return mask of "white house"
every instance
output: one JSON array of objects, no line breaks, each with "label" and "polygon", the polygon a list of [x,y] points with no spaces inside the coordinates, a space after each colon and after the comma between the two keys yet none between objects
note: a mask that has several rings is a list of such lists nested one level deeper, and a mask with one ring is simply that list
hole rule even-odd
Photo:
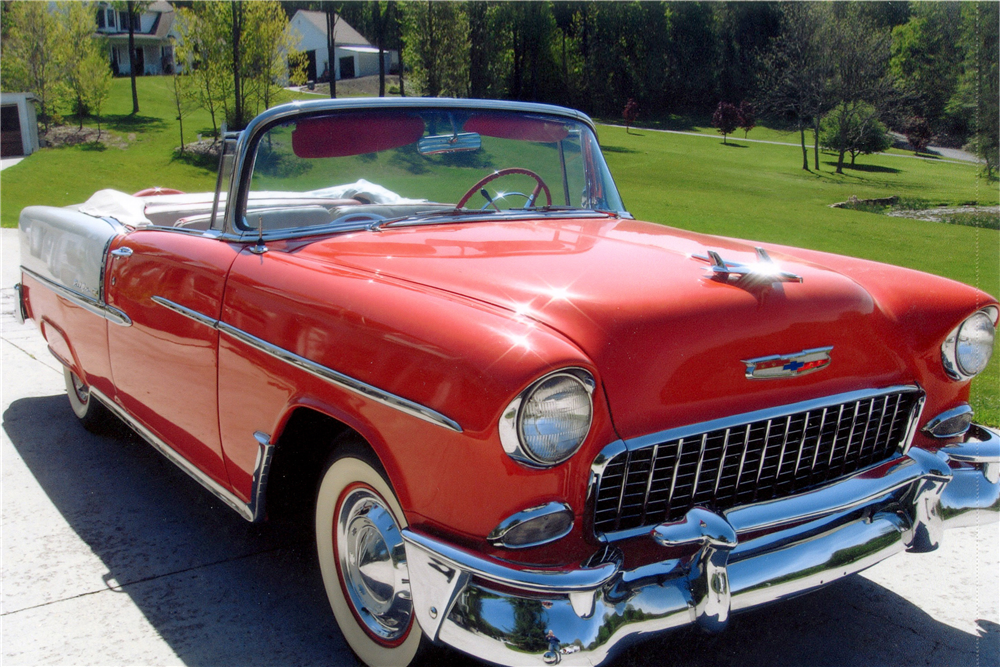
[{"label": "white house", "polygon": [[[379,73],[379,49],[373,45],[341,18],[338,17],[334,30],[334,40],[335,48],[333,68],[336,80],[375,75]],[[326,80],[330,67],[330,61],[327,36],[326,12],[316,11],[298,10],[290,21],[290,25],[297,40],[296,49],[306,52],[308,59],[307,79],[312,80]],[[386,74],[392,68],[398,65],[398,52],[388,50],[384,52]]]},{"label": "white house", "polygon": [[[146,7],[140,15],[134,17],[134,40],[136,55],[136,75],[171,74],[175,65],[174,54],[171,38],[177,36],[173,29],[175,16],[173,8],[169,2],[157,0]],[[98,3],[96,11],[97,34],[107,38],[110,46],[110,57],[112,70],[117,75],[130,75],[131,64],[128,52],[128,12],[114,8],[109,3]]]},{"label": "white house", "polygon": [[5,93],[0,93],[0,157],[24,156],[28,155],[39,149],[38,127],[35,108],[33,102],[38,99],[31,93]]}]

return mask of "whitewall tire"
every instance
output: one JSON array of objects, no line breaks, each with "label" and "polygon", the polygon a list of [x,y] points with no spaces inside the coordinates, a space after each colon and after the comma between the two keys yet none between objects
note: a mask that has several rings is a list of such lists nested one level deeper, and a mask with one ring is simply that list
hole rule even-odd
[{"label": "whitewall tire", "polygon": [[338,624],[351,649],[364,663],[373,667],[407,666],[414,661],[423,644],[423,636],[412,610],[404,550],[400,530],[406,526],[404,514],[389,484],[380,472],[378,464],[368,451],[352,443],[336,450],[321,479],[316,500],[316,539],[320,566],[326,592]]},{"label": "whitewall tire", "polygon": [[85,428],[91,431],[98,431],[107,424],[110,414],[107,408],[91,395],[90,388],[70,369],[64,367],[64,374],[67,393],[72,410]]}]

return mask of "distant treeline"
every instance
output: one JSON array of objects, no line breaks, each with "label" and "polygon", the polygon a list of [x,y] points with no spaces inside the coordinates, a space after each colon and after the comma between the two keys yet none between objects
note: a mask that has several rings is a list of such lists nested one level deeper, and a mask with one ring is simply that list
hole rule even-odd
[{"label": "distant treeline", "polygon": [[[711,114],[719,102],[750,102],[773,121],[804,122],[802,117],[771,97],[785,73],[793,84],[800,72],[775,72],[781,67],[808,71],[806,75],[823,78],[820,88],[837,89],[840,99],[826,98],[816,105],[817,115],[824,115],[852,96],[850,77],[882,79],[864,95],[876,90],[885,99],[864,99],[891,128],[902,130],[915,119],[924,120],[938,137],[959,145],[986,133],[995,148],[998,119],[998,2],[786,2],[439,2],[416,0],[407,2],[290,2],[283,5],[290,16],[299,8],[334,10],[375,44],[401,52],[404,69],[403,94],[532,100],[571,106],[600,117],[620,117],[629,99],[637,101],[639,122],[677,113]],[[793,51],[809,41],[813,41],[797,61]],[[859,52],[852,45],[860,40],[869,46]],[[844,72],[863,65],[865,72]]]}]

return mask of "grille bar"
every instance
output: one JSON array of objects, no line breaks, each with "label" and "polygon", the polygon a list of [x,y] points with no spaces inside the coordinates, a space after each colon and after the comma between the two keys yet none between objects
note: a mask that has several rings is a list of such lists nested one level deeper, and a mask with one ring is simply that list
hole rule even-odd
[{"label": "grille bar", "polygon": [[722,511],[745,504],[781,498],[817,487],[891,457],[905,443],[916,410],[923,404],[920,389],[907,386],[867,392],[857,392],[750,414],[671,431],[630,442],[625,450],[609,457],[598,470],[594,500],[594,529],[601,533],[622,531],[678,520],[694,505]]}]

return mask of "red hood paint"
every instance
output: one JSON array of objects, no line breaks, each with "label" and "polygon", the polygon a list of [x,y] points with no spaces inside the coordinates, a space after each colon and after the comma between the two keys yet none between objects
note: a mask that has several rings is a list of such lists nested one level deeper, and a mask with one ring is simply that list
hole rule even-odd
[{"label": "red hood paint", "polygon": [[[292,250],[305,258],[337,264],[417,283],[492,304],[561,332],[595,361],[619,436],[629,438],[684,424],[865,387],[943,381],[938,351],[945,334],[972,310],[994,300],[965,285],[890,266],[768,245],[772,259],[784,270],[801,276],[804,282],[770,283],[751,289],[709,278],[708,263],[691,258],[713,248],[727,261],[756,262],[754,246],[743,241],[686,232],[654,224],[610,219],[488,222],[389,228],[375,235],[367,232],[327,238]],[[833,346],[829,368],[793,379],[747,380],[743,359]],[[831,268],[842,260],[877,286],[892,281],[893,302],[882,303],[852,278]],[[906,304],[932,310],[938,317],[910,321]],[[908,274],[920,277],[919,286],[908,280]]]}]

